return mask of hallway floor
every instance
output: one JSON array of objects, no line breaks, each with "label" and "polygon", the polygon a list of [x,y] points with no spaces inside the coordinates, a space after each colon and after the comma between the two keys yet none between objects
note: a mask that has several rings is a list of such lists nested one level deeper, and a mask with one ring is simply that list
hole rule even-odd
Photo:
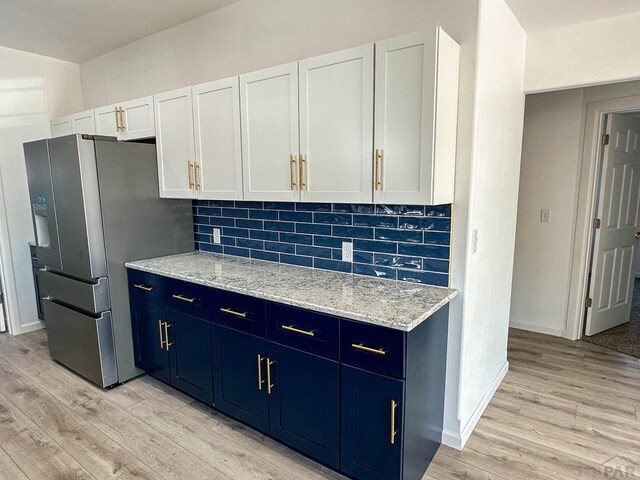
[{"label": "hallway floor", "polygon": [[[49,359],[45,333],[41,331],[14,338],[0,334],[0,479],[9,479],[186,479],[276,479],[295,480],[343,478],[293,451],[145,376],[112,390],[99,390]],[[510,371],[462,453],[443,446],[424,479],[561,479],[636,478],[612,473],[616,465],[633,469],[640,479],[640,388],[640,365],[637,359],[582,342],[574,342],[512,329],[509,348]],[[609,470],[602,464],[611,459]]]}]

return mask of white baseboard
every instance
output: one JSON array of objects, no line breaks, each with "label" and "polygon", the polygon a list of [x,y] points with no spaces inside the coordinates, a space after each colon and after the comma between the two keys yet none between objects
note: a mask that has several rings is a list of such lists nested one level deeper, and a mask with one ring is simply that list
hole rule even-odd
[{"label": "white baseboard", "polygon": [[39,330],[45,328],[45,323],[39,320],[25,325],[19,325],[18,328],[11,332],[12,335],[19,335]]},{"label": "white baseboard", "polygon": [[509,368],[509,362],[505,363],[493,381],[491,385],[465,426],[462,428],[460,433],[446,430],[443,433],[442,444],[458,450],[462,450],[467,442],[481,417],[507,373]]},{"label": "white baseboard", "polygon": [[509,327],[512,328],[539,333],[555,336],[562,337],[564,333],[563,329],[558,329],[534,324],[530,324],[525,322],[514,321],[510,321]]}]

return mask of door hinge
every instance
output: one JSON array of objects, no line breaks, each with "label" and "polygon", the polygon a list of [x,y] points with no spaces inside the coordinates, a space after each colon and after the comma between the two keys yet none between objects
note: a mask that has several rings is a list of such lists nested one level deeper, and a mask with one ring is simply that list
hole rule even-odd
[{"label": "door hinge", "polygon": [[585,300],[585,304],[586,308],[591,308],[593,303],[593,302],[592,298],[588,297]]},{"label": "door hinge", "polygon": [[594,218],[593,227],[595,229],[600,229],[601,227],[601,219],[597,218],[595,220]]},{"label": "door hinge", "polygon": [[608,145],[610,140],[610,135],[608,134],[604,134],[602,135],[601,144],[604,146]]},{"label": "door hinge", "polygon": [[4,294],[0,293],[0,305],[4,304]]}]

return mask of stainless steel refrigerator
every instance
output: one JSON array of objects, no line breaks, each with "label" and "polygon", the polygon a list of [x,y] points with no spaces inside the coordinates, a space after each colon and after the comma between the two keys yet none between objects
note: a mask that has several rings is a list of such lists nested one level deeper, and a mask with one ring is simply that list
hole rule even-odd
[{"label": "stainless steel refrigerator", "polygon": [[159,199],[155,144],[119,142],[114,138],[82,135],[71,135],[62,137],[26,143],[24,147],[38,258],[45,267],[41,274],[41,289],[50,353],[55,360],[100,386],[107,387],[123,382],[141,373],[134,365],[133,349],[125,262],[194,250],[191,201]]}]

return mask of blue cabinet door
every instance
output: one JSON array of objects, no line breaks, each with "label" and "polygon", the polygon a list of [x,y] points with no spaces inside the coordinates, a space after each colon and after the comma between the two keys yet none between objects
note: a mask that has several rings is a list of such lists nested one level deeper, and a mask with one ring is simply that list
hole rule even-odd
[{"label": "blue cabinet door", "polygon": [[164,307],[143,301],[132,297],[130,304],[134,346],[134,362],[137,367],[166,383],[170,383],[169,355],[163,343],[165,312]]},{"label": "blue cabinet door", "polygon": [[221,411],[265,433],[269,433],[268,396],[266,380],[267,376],[267,343],[264,339],[245,333],[217,325],[212,325],[212,333],[214,357],[214,379],[215,407]]},{"label": "blue cabinet door", "polygon": [[199,400],[210,405],[213,404],[212,353],[211,346],[210,325],[208,321],[193,317],[182,313],[167,309],[167,330],[169,345],[171,380],[172,385]]},{"label": "blue cabinet door", "polygon": [[339,363],[274,343],[270,342],[268,347],[270,375],[273,386],[269,397],[270,431],[271,436],[320,461],[334,468],[339,467],[339,415]]},{"label": "blue cabinet door", "polygon": [[402,478],[401,464],[403,435],[403,400],[404,382],[349,366],[342,366],[342,397],[341,470],[348,475],[361,480],[398,480]]}]

